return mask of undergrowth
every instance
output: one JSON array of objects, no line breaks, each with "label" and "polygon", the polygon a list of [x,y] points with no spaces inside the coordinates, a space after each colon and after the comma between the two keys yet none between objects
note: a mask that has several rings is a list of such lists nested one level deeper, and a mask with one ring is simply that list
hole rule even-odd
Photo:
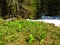
[{"label": "undergrowth", "polygon": [[60,45],[60,27],[57,27],[53,25],[55,24],[51,24],[43,22],[35,22],[23,20],[24,21],[20,20],[21,21],[14,20],[16,21],[0,21],[0,45]]}]

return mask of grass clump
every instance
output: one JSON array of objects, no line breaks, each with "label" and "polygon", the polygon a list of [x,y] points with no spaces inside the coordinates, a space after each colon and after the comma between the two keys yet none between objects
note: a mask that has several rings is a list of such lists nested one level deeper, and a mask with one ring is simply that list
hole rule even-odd
[{"label": "grass clump", "polygon": [[52,24],[50,24],[43,22],[35,22],[23,20],[24,21],[20,20],[19,21],[15,20],[17,21],[0,21],[0,44],[3,45],[21,45],[19,44],[24,45],[60,45],[60,27],[57,27]]}]

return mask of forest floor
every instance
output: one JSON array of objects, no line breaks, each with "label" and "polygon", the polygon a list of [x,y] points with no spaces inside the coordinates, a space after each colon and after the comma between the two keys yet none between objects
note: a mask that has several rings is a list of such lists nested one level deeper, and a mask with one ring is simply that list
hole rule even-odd
[{"label": "forest floor", "polygon": [[60,45],[60,27],[58,27],[51,23],[50,25],[50,23],[46,23],[41,21],[42,22],[34,22],[26,20],[17,20],[11,21],[7,21],[0,19],[0,45]]}]

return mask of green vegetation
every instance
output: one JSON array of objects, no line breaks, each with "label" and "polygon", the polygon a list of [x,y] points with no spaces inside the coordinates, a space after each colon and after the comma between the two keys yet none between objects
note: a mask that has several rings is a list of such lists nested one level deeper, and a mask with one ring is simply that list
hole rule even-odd
[{"label": "green vegetation", "polygon": [[43,22],[33,22],[24,20],[22,21],[23,20],[17,21],[19,20],[12,21],[8,21],[0,20],[0,45],[21,45],[19,44],[24,45],[60,45],[60,27],[53,26],[55,25],[54,24],[50,24]]},{"label": "green vegetation", "polygon": [[9,18],[17,18],[22,20],[13,19],[9,21],[7,21],[0,19],[0,45],[60,45],[60,27],[57,27],[53,25],[55,24],[51,24],[43,22],[35,22],[24,20],[25,19],[34,19],[41,18],[42,14],[42,13],[46,13],[46,15],[60,15],[60,1],[58,0],[0,0],[0,18],[8,19]]},{"label": "green vegetation", "polygon": [[[27,19],[25,18],[35,19],[37,9],[36,8],[36,0],[2,0],[4,1],[1,0],[0,3],[1,1],[0,6],[0,16],[4,18],[19,17],[21,17]],[[4,3],[3,4],[3,2],[4,2]]]}]

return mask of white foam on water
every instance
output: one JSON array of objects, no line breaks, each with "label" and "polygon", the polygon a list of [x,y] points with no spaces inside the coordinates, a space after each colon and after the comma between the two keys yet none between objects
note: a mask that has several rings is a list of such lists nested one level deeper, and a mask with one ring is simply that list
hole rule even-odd
[{"label": "white foam on water", "polygon": [[41,20],[43,19],[37,20],[31,20],[27,19],[30,21],[35,21],[33,22],[38,21],[43,21],[43,22],[55,24],[55,26],[56,26],[60,27],[60,20],[50,20],[46,19],[45,21],[45,19]]}]

